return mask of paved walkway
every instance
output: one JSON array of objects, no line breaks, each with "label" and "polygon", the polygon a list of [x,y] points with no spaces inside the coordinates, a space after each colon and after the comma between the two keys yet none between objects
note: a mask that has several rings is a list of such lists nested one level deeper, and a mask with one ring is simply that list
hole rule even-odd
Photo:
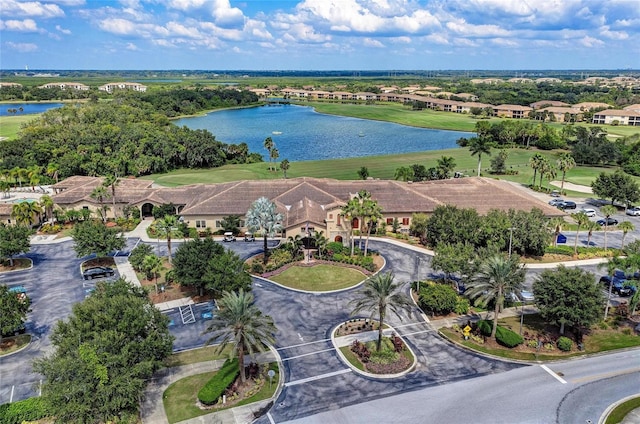
[{"label": "paved walkway", "polygon": [[[146,386],[141,405],[141,416],[143,424],[169,424],[165,413],[163,401],[163,394],[168,387],[175,382],[190,376],[218,370],[223,364],[225,360],[216,360],[176,367],[166,368],[157,372]],[[214,423],[219,424],[242,424],[254,421],[254,413],[267,405],[273,399],[268,399],[259,402],[215,412],[180,422],[184,424]],[[257,363],[266,363],[276,361],[276,357],[271,351],[256,355]],[[250,361],[249,356],[246,361]]]}]

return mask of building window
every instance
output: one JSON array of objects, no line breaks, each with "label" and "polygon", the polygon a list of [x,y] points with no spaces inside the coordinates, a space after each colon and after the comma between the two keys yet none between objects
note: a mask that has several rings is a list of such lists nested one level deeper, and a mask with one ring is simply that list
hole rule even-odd
[{"label": "building window", "polygon": [[407,218],[403,218],[402,221],[402,225],[409,225],[409,220],[411,219]]},{"label": "building window", "polygon": [[329,214],[329,219],[332,220],[333,218],[333,214]]},{"label": "building window", "polygon": [[196,228],[206,228],[206,221],[204,220],[196,220],[195,222]]},{"label": "building window", "polygon": [[220,220],[216,220],[215,223],[215,227],[218,228],[222,228],[222,224]]},{"label": "building window", "polygon": [[341,215],[338,215],[337,218],[337,223],[336,225],[340,226],[341,224]]},{"label": "building window", "polygon": [[393,225],[393,218],[386,218],[386,225]]}]

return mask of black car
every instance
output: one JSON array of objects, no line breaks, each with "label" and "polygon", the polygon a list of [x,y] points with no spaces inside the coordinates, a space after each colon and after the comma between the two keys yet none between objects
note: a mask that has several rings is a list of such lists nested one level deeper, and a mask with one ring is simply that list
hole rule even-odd
[{"label": "black car", "polygon": [[571,201],[564,201],[562,202],[557,204],[557,206],[558,208],[563,210],[568,209],[576,209],[577,205],[575,202]]},{"label": "black car", "polygon": [[88,280],[95,278],[111,276],[115,275],[115,271],[109,267],[96,267],[85,270],[83,273],[83,279]]},{"label": "black car", "polygon": [[608,226],[613,226],[618,225],[618,220],[614,218],[608,217],[610,218],[606,218],[598,220],[597,223],[598,225],[603,226],[607,225]]},{"label": "black car", "polygon": [[[628,296],[632,295],[635,290],[632,286],[626,285],[626,280],[618,278],[614,276],[613,279],[612,292],[617,294],[620,296]],[[607,290],[611,281],[611,277],[607,276],[602,276],[600,279],[600,283],[604,285]]]}]

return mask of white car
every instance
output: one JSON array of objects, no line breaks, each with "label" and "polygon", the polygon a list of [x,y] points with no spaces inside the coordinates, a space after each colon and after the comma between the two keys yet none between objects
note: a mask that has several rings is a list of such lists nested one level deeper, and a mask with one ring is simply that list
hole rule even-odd
[{"label": "white car", "polygon": [[627,209],[626,214],[632,216],[640,216],[640,206],[635,206],[637,207],[634,207]]},{"label": "white car", "polygon": [[579,212],[584,214],[589,217],[594,217],[596,216],[596,212],[594,209],[588,208],[584,208],[579,211]]}]

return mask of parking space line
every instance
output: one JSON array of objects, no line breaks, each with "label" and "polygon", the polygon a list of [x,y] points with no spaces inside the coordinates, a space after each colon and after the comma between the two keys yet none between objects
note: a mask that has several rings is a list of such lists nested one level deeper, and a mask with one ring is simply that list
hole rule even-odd
[{"label": "parking space line", "polygon": [[284,384],[285,388],[286,387],[302,384],[309,382],[331,377],[351,372],[353,371],[349,368],[344,369],[316,376],[293,381]]},{"label": "parking space line", "polygon": [[541,365],[540,367],[556,379],[561,383],[563,384],[567,384],[567,382],[556,373],[550,369],[545,365]]}]

